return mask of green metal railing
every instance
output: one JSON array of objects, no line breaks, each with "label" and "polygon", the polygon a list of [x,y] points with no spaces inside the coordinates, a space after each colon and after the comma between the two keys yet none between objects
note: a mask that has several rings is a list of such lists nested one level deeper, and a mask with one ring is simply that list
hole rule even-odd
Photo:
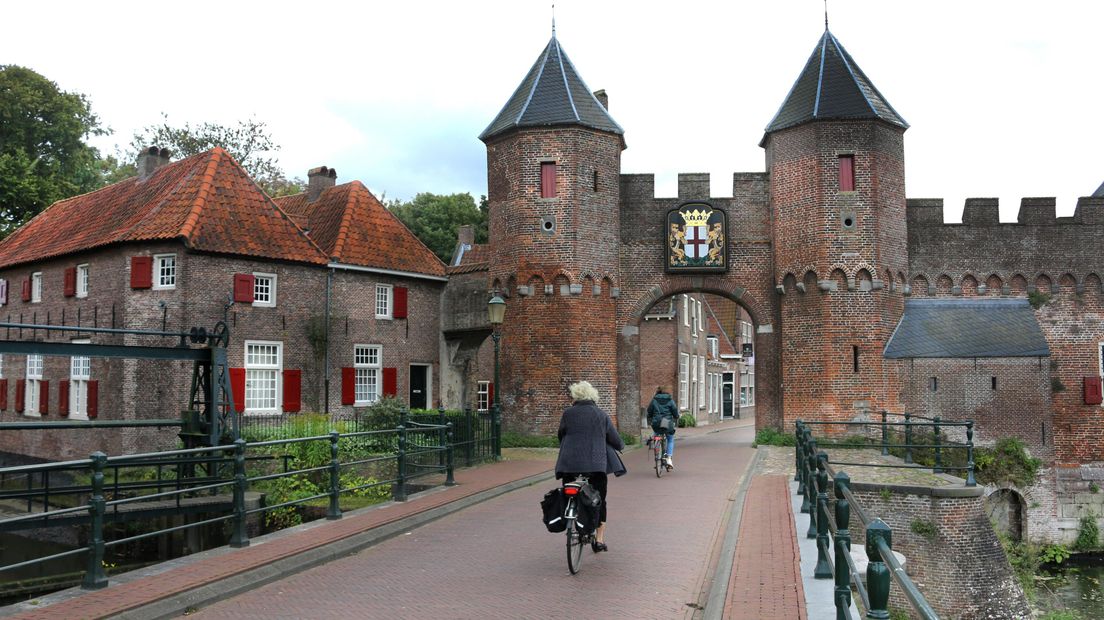
[{"label": "green metal railing", "polygon": [[[57,463],[0,468],[0,480],[23,476],[29,479],[60,472],[90,474],[90,486],[54,487],[53,498],[58,498],[60,489],[72,497],[88,497],[79,505],[53,509],[49,487],[27,491],[0,490],[0,498],[6,493],[29,501],[28,514],[0,520],[0,531],[32,524],[38,528],[86,523],[90,528],[87,546],[77,549],[0,567],[0,574],[59,559],[87,554],[82,589],[98,589],[108,585],[104,565],[105,550],[125,544],[178,531],[229,522],[231,547],[248,547],[247,519],[252,516],[327,498],[326,519],[340,519],[340,496],[389,484],[394,501],[405,501],[411,482],[426,476],[444,474],[444,485],[453,485],[455,455],[458,448],[471,463],[487,444],[487,458],[496,458],[500,444],[495,431],[499,426],[494,418],[485,421],[472,418],[465,442],[455,443],[453,421],[447,421],[443,411],[438,411],[432,423],[422,416],[403,413],[401,423],[391,428],[250,442],[238,438],[234,444],[109,457],[97,451],[88,458]],[[105,525],[126,518],[121,506],[173,500],[179,505],[185,498],[230,493],[228,513],[190,523],[157,529],[105,541]],[[311,474],[325,479],[325,487],[320,493],[250,509],[246,504],[246,493],[252,484]],[[283,458],[272,454],[273,449],[311,443],[328,444],[330,461],[318,466],[296,468],[295,462],[284,457],[281,471],[250,475],[248,463]],[[345,487],[341,481],[341,471],[374,463],[393,464],[393,477]],[[138,483],[119,483],[119,468],[176,466],[176,478]],[[396,446],[393,452],[340,461],[341,444],[357,440]],[[198,463],[206,463],[208,475],[186,478],[178,473]],[[490,429],[491,436],[484,439],[470,429]],[[105,473],[115,470],[115,485],[108,481]],[[127,496],[140,490],[155,492]],[[36,499],[42,510],[34,512]]]},{"label": "green metal railing", "polygon": [[[798,420],[795,425],[795,479],[798,483],[797,493],[804,496],[800,512],[809,514],[810,522],[806,537],[817,541],[818,550],[814,578],[821,579],[834,578],[835,586],[834,600],[837,620],[849,620],[853,585],[868,619],[887,620],[891,617],[888,610],[891,579],[896,582],[902,593],[922,620],[938,620],[939,617],[896,558],[892,551],[892,530],[881,518],[870,519],[851,493],[849,476],[844,472],[835,473],[833,480],[835,499],[834,514],[829,512],[829,462],[827,452],[820,450],[810,428],[811,423]],[[865,585],[851,555],[850,517],[853,508],[866,530],[867,579]],[[830,549],[834,561],[829,560]]]}]

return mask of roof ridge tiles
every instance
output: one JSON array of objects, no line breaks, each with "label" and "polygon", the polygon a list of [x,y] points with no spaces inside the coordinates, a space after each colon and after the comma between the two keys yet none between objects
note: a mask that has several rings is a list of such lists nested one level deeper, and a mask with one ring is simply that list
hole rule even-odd
[{"label": "roof ridge tiles", "polygon": [[207,163],[196,197],[189,212],[184,221],[179,233],[190,246],[191,235],[198,227],[199,219],[207,200],[208,195],[222,156],[226,151],[216,146],[208,151],[210,159]]}]

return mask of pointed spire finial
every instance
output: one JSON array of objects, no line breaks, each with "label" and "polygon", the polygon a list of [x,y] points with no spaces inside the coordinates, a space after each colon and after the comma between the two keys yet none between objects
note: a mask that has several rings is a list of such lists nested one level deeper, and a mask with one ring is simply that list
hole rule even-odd
[{"label": "pointed spire finial", "polygon": [[553,38],[554,38],[556,34],[555,15],[555,4],[553,1],[552,6],[552,34]]},{"label": "pointed spire finial", "polygon": [[825,30],[828,31],[829,30],[828,13],[827,0],[824,0],[824,6],[825,26]]}]

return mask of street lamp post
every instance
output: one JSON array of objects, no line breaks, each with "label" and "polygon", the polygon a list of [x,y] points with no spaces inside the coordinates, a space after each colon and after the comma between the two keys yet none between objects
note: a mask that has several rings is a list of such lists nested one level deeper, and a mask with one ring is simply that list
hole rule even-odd
[{"label": "street lamp post", "polygon": [[494,384],[492,409],[493,441],[493,448],[496,460],[501,457],[501,446],[500,439],[501,435],[500,388],[500,367],[499,358],[501,334],[500,327],[503,322],[506,308],[506,301],[496,292],[488,303],[488,320],[492,327],[492,338],[494,345]]}]

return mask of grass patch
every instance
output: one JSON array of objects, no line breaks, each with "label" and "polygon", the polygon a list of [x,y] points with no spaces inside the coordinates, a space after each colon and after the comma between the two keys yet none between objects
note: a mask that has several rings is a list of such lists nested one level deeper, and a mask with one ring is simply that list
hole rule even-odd
[{"label": "grass patch", "polygon": [[796,445],[796,436],[792,433],[784,433],[768,426],[758,430],[752,444],[753,448],[761,445],[784,446],[792,447]]}]

